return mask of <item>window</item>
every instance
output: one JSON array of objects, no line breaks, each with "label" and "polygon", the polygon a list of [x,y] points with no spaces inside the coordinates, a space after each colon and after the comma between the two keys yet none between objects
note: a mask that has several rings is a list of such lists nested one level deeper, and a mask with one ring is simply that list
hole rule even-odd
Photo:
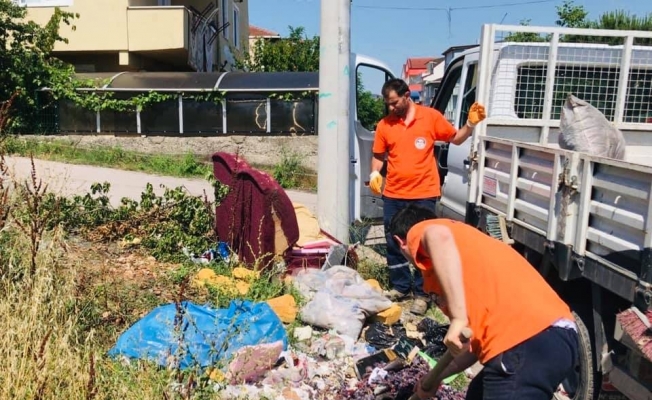
[{"label": "window", "polygon": [[240,49],[240,42],[239,21],[239,11],[238,7],[234,5],[233,14],[233,40],[234,46],[238,49]]},{"label": "window", "polygon": [[455,114],[457,102],[461,84],[462,64],[451,70],[443,83],[442,93],[440,97],[437,98],[437,103],[435,106],[445,117],[451,124],[455,125]]},{"label": "window", "polygon": [[356,68],[356,101],[357,119],[364,128],[369,131],[374,131],[377,124],[388,112],[380,92],[384,82],[390,79],[389,74],[385,71],[376,66],[361,64]]},{"label": "window", "polygon": [[12,0],[17,4],[22,6],[31,7],[65,7],[73,5],[73,0]]},{"label": "window", "polygon": [[221,0],[221,7],[222,21],[223,29],[222,33],[225,38],[228,38],[228,32],[229,32],[227,24],[228,22],[228,14],[229,16],[228,9],[228,0]]},{"label": "window", "polygon": [[466,81],[464,87],[464,91],[463,96],[461,113],[460,120],[460,124],[466,123],[470,109],[473,104],[476,100],[477,74],[477,64],[473,63],[468,66]]},{"label": "window", "polygon": [[[618,89],[619,73],[619,68],[584,65],[579,66],[557,65],[553,91],[553,101],[551,119],[559,119],[567,94],[571,93],[583,100],[588,102],[602,112],[608,120],[613,120],[616,106],[616,93]],[[515,111],[519,118],[526,118],[539,119],[543,117],[543,104],[547,67],[543,65],[523,65],[518,68],[518,73],[515,97]],[[643,123],[650,122],[649,118],[652,117],[652,70],[632,68],[629,77],[625,108],[624,122]]]},{"label": "window", "polygon": [[458,128],[464,125],[466,121],[470,107],[476,99],[477,71],[477,63],[469,64],[467,67],[466,82],[461,82],[464,65],[462,61],[458,61],[447,73],[440,87],[436,90],[437,94],[433,103],[433,107],[442,113],[449,122],[454,125],[458,111],[456,108],[459,96],[462,96],[462,103],[461,107]]}]

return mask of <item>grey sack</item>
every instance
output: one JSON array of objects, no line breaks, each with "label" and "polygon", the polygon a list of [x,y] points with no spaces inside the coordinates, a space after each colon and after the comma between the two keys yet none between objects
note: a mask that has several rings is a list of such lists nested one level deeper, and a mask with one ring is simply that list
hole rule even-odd
[{"label": "grey sack", "polygon": [[612,125],[599,110],[587,102],[569,94],[562,110],[560,122],[560,135],[558,140],[559,146],[563,149],[586,153],[592,155],[624,160],[626,144],[622,132]]}]

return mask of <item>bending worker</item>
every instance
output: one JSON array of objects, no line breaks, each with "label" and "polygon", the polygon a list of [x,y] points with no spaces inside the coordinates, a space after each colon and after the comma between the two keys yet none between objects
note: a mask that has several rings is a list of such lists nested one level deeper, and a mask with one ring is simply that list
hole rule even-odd
[{"label": "bending worker", "polygon": [[[578,335],[574,317],[568,307],[526,259],[508,245],[483,233],[470,225],[447,219],[438,219],[430,209],[412,205],[396,213],[390,224],[390,233],[403,254],[424,274],[424,290],[439,296],[436,302],[451,321],[444,342],[455,358],[443,374],[447,377],[463,371],[479,361],[485,368],[471,381],[466,400],[504,399],[550,400],[562,381],[571,376],[578,361]],[[462,344],[459,337],[463,329],[468,326],[474,333],[470,343]],[[424,392],[419,381],[416,389],[421,399],[434,397],[436,388],[430,393]]]},{"label": "bending worker", "polygon": [[466,124],[457,131],[438,110],[413,103],[408,85],[402,79],[391,79],[382,86],[382,95],[391,113],[378,123],[375,135],[369,187],[374,194],[381,195],[383,180],[380,171],[383,166],[386,153],[388,157],[386,184],[382,194],[383,198],[384,225],[387,245],[387,261],[391,290],[388,295],[392,301],[399,301],[405,299],[412,293],[415,297],[411,312],[418,315],[426,314],[429,304],[429,298],[423,293],[423,278],[417,269],[413,280],[409,264],[387,232],[389,223],[395,213],[409,204],[419,204],[434,211],[436,203],[440,196],[440,179],[434,153],[435,141],[448,142],[458,145],[463,143],[471,135],[476,124],[485,118],[484,107],[476,103],[471,106]]}]

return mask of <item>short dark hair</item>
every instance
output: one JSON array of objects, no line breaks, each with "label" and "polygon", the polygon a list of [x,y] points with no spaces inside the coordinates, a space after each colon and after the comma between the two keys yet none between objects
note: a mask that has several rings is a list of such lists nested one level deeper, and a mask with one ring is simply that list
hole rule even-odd
[{"label": "short dark hair", "polygon": [[414,204],[410,204],[405,208],[396,213],[391,220],[389,224],[389,231],[391,236],[395,235],[404,240],[405,240],[410,229],[415,225],[426,220],[436,219],[437,217],[436,213],[432,210],[428,208]]},{"label": "short dark hair", "polygon": [[404,80],[398,78],[394,78],[387,81],[383,84],[381,92],[383,97],[387,98],[391,91],[395,91],[398,96],[403,96],[410,91],[409,87]]}]

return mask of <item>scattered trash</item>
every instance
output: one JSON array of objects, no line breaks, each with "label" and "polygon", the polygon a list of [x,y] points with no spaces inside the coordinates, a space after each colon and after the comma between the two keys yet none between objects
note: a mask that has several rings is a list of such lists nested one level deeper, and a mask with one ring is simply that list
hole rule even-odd
[{"label": "scattered trash", "polygon": [[[373,399],[402,400],[408,400],[414,392],[415,386],[422,377],[429,371],[430,367],[426,361],[420,357],[416,357],[410,365],[398,371],[391,371],[379,372],[387,362],[380,362],[373,366],[353,388],[349,387],[343,387],[336,398],[340,399],[360,400]],[[444,385],[439,391],[435,399],[448,400],[463,400],[466,394]]]},{"label": "scattered trash", "polygon": [[366,330],[363,338],[371,345],[380,349],[390,348],[396,344],[397,344],[401,336],[406,336],[406,330],[401,323],[396,323],[390,326],[385,325],[379,322],[371,323]]},{"label": "scattered trash", "polygon": [[304,327],[299,327],[294,329],[293,334],[294,338],[298,341],[306,341],[312,338],[313,332],[312,328],[310,326],[306,326]]},{"label": "scattered trash", "polygon": [[344,266],[336,266],[323,271],[309,269],[299,272],[294,279],[293,283],[303,297],[309,300],[300,312],[300,317],[302,321],[311,325],[327,329],[334,329],[339,333],[357,340],[367,318],[391,307],[393,303],[377,291],[359,275],[357,271]]},{"label": "scattered trash", "polygon": [[232,301],[227,309],[216,309],[187,302],[180,303],[177,309],[177,304],[170,304],[157,307],[133,325],[120,336],[116,344],[109,352],[109,356],[116,357],[123,356],[135,359],[149,359],[164,367],[177,367],[183,370],[192,367],[205,368],[230,361],[239,348],[281,341],[283,345],[283,350],[287,350],[288,340],[285,329],[280,320],[267,303],[252,303],[248,301]]},{"label": "scattered trash", "polygon": [[327,359],[331,360],[344,357],[347,355],[345,350],[346,348],[346,343],[340,336],[327,334],[314,342],[311,348],[312,353],[326,358]]},{"label": "scattered trash", "polygon": [[198,271],[193,282],[195,286],[200,287],[207,285],[209,285],[215,288],[221,293],[227,296],[234,297],[247,294],[251,285],[250,283],[240,279],[236,279],[221,275],[217,275],[211,268],[204,268]]},{"label": "scattered trash", "polygon": [[442,356],[446,351],[446,347],[444,343],[444,338],[448,330],[449,326],[440,324],[429,318],[424,318],[417,326],[417,331],[424,333],[423,338],[428,346],[424,349],[424,353],[431,357],[438,358]]},{"label": "scattered trash", "polygon": [[295,300],[293,296],[287,294],[282,296],[267,300],[267,303],[273,310],[281,320],[284,324],[285,323],[289,324],[295,322],[298,311],[297,305]]},{"label": "scattered trash", "polygon": [[194,253],[190,253],[188,249],[184,247],[182,251],[189,259],[195,263],[200,264],[208,264],[214,260],[223,261],[227,263],[231,262],[232,260],[237,261],[237,255],[232,255],[230,251],[227,243],[223,242],[218,242],[217,248],[206,250],[200,257],[196,257]]},{"label": "scattered trash", "polygon": [[266,373],[272,369],[277,362],[283,350],[284,344],[281,340],[277,342],[252,346],[246,346],[237,350],[228,368],[226,379],[232,384],[243,382],[248,383],[254,383],[259,381]]},{"label": "scattered trash", "polygon": [[397,304],[393,304],[390,308],[380,312],[372,318],[374,319],[372,320],[380,322],[386,325],[393,325],[397,323],[401,319],[402,313],[402,307]]}]

